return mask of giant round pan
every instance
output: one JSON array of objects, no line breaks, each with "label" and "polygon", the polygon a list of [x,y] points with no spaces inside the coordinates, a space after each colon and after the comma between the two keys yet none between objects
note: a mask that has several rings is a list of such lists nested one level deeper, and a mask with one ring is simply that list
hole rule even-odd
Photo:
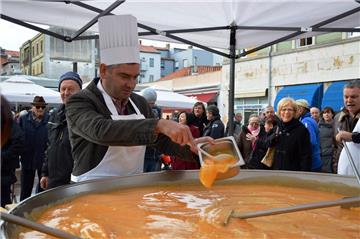
[{"label": "giant round pan", "polygon": [[[55,202],[86,193],[98,192],[117,189],[155,185],[161,187],[161,185],[170,185],[182,184],[186,182],[198,184],[200,187],[204,187],[199,183],[198,171],[165,171],[161,172],[144,174],[125,177],[115,177],[102,180],[96,180],[64,186],[49,190],[31,197],[21,202],[8,213],[23,217],[31,213],[34,209],[55,203]],[[226,180],[216,182],[215,185],[219,183],[234,183],[240,186],[242,182],[250,183],[249,182],[269,184],[275,184],[296,187],[303,187],[326,191],[334,192],[350,196],[360,195],[360,186],[357,182],[355,177],[348,177],[330,174],[283,171],[242,170],[237,176]],[[15,228],[14,224],[6,223],[1,224],[1,238],[9,238]]]}]

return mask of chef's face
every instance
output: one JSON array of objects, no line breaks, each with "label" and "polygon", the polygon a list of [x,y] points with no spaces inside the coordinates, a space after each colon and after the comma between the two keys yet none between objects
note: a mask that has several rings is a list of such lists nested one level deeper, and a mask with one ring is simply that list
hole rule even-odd
[{"label": "chef's face", "polygon": [[132,92],[135,87],[137,82],[137,78],[139,74],[140,65],[136,63],[131,64],[121,64],[108,66],[104,64],[100,64],[100,73],[103,86],[105,90],[110,96],[119,100],[125,100],[129,98]]}]

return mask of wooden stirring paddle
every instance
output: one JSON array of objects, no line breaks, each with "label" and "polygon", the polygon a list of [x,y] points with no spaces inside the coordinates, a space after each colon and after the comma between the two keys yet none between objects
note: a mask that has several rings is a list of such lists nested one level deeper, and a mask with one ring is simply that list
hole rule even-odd
[{"label": "wooden stirring paddle", "polygon": [[322,208],[338,206],[342,206],[343,208],[356,207],[360,207],[360,197],[348,197],[350,198],[345,198],[337,200],[317,202],[315,203],[310,203],[294,206],[282,208],[278,208],[258,211],[246,213],[241,213],[237,211],[231,210],[226,210],[223,215],[226,219],[222,220],[223,217],[219,217],[224,226],[227,225],[231,217],[235,218],[244,219],[266,216],[289,213],[293,212],[309,210]]}]

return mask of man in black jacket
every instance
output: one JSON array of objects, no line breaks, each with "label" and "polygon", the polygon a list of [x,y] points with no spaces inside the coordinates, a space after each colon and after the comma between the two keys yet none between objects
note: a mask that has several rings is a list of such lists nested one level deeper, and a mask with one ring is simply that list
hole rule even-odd
[{"label": "man in black jacket", "polygon": [[24,148],[24,134],[19,125],[13,121],[11,129],[11,135],[9,139],[3,146],[1,149],[1,207],[5,207],[6,204],[11,204],[11,185],[17,181],[16,174],[15,176],[15,171],[19,166],[19,155],[23,152]]},{"label": "man in black jacket", "polygon": [[42,177],[40,181],[40,184],[43,189],[47,189],[56,187],[70,183],[71,174],[73,167],[73,160],[71,152],[71,147],[69,138],[67,122],[65,114],[65,106],[69,97],[82,89],[82,81],[79,75],[74,72],[67,72],[60,77],[59,85],[58,89],[60,93],[63,104],[61,106],[58,111],[54,112],[48,122],[48,128],[49,142],[44,163],[42,169]]},{"label": "man in black jacket", "polygon": [[206,110],[207,120],[209,121],[208,125],[204,128],[204,131],[203,136],[209,136],[213,138],[214,139],[216,139],[224,137],[224,125],[220,118],[219,109],[214,105],[209,105]]}]

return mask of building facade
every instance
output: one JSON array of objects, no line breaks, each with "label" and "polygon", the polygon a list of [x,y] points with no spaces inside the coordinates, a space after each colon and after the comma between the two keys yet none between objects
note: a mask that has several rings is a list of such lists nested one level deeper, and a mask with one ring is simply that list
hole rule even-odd
[{"label": "building facade", "polygon": [[7,49],[0,48],[0,60],[1,66],[0,71],[0,75],[13,75],[19,73],[20,69],[19,56],[19,52],[17,51],[5,50]]},{"label": "building facade", "polygon": [[[259,114],[265,105],[272,105],[276,107],[280,99],[288,96],[296,99],[303,98],[307,99],[311,105],[317,107],[332,106],[336,112],[342,107],[342,87],[345,81],[360,78],[360,37],[353,36],[343,33],[332,33],[318,36],[306,40],[302,39],[284,42],[263,50],[255,55],[237,60],[235,68],[235,94],[234,111],[243,113],[245,121],[252,112]],[[219,100],[218,104],[228,106],[229,81],[229,63],[223,65],[222,74],[222,80]],[[228,111],[228,107],[221,107],[220,110],[222,115],[227,118]],[[329,92],[332,92],[332,96],[329,96]]]},{"label": "building facade", "polygon": [[159,79],[161,75],[160,70],[161,58],[161,54],[154,47],[150,46],[148,46],[140,45],[140,75],[138,81],[138,83],[144,83],[153,82]]},{"label": "building facade", "polygon": [[[42,77],[57,79],[65,72],[69,71],[76,70],[82,78],[84,82],[90,81],[96,75],[95,66],[95,40],[87,40],[68,42],[40,33],[33,38],[22,45],[20,49],[20,69],[23,74]],[[56,28],[51,28],[51,30],[63,35],[69,35],[73,34],[73,31]]]}]

